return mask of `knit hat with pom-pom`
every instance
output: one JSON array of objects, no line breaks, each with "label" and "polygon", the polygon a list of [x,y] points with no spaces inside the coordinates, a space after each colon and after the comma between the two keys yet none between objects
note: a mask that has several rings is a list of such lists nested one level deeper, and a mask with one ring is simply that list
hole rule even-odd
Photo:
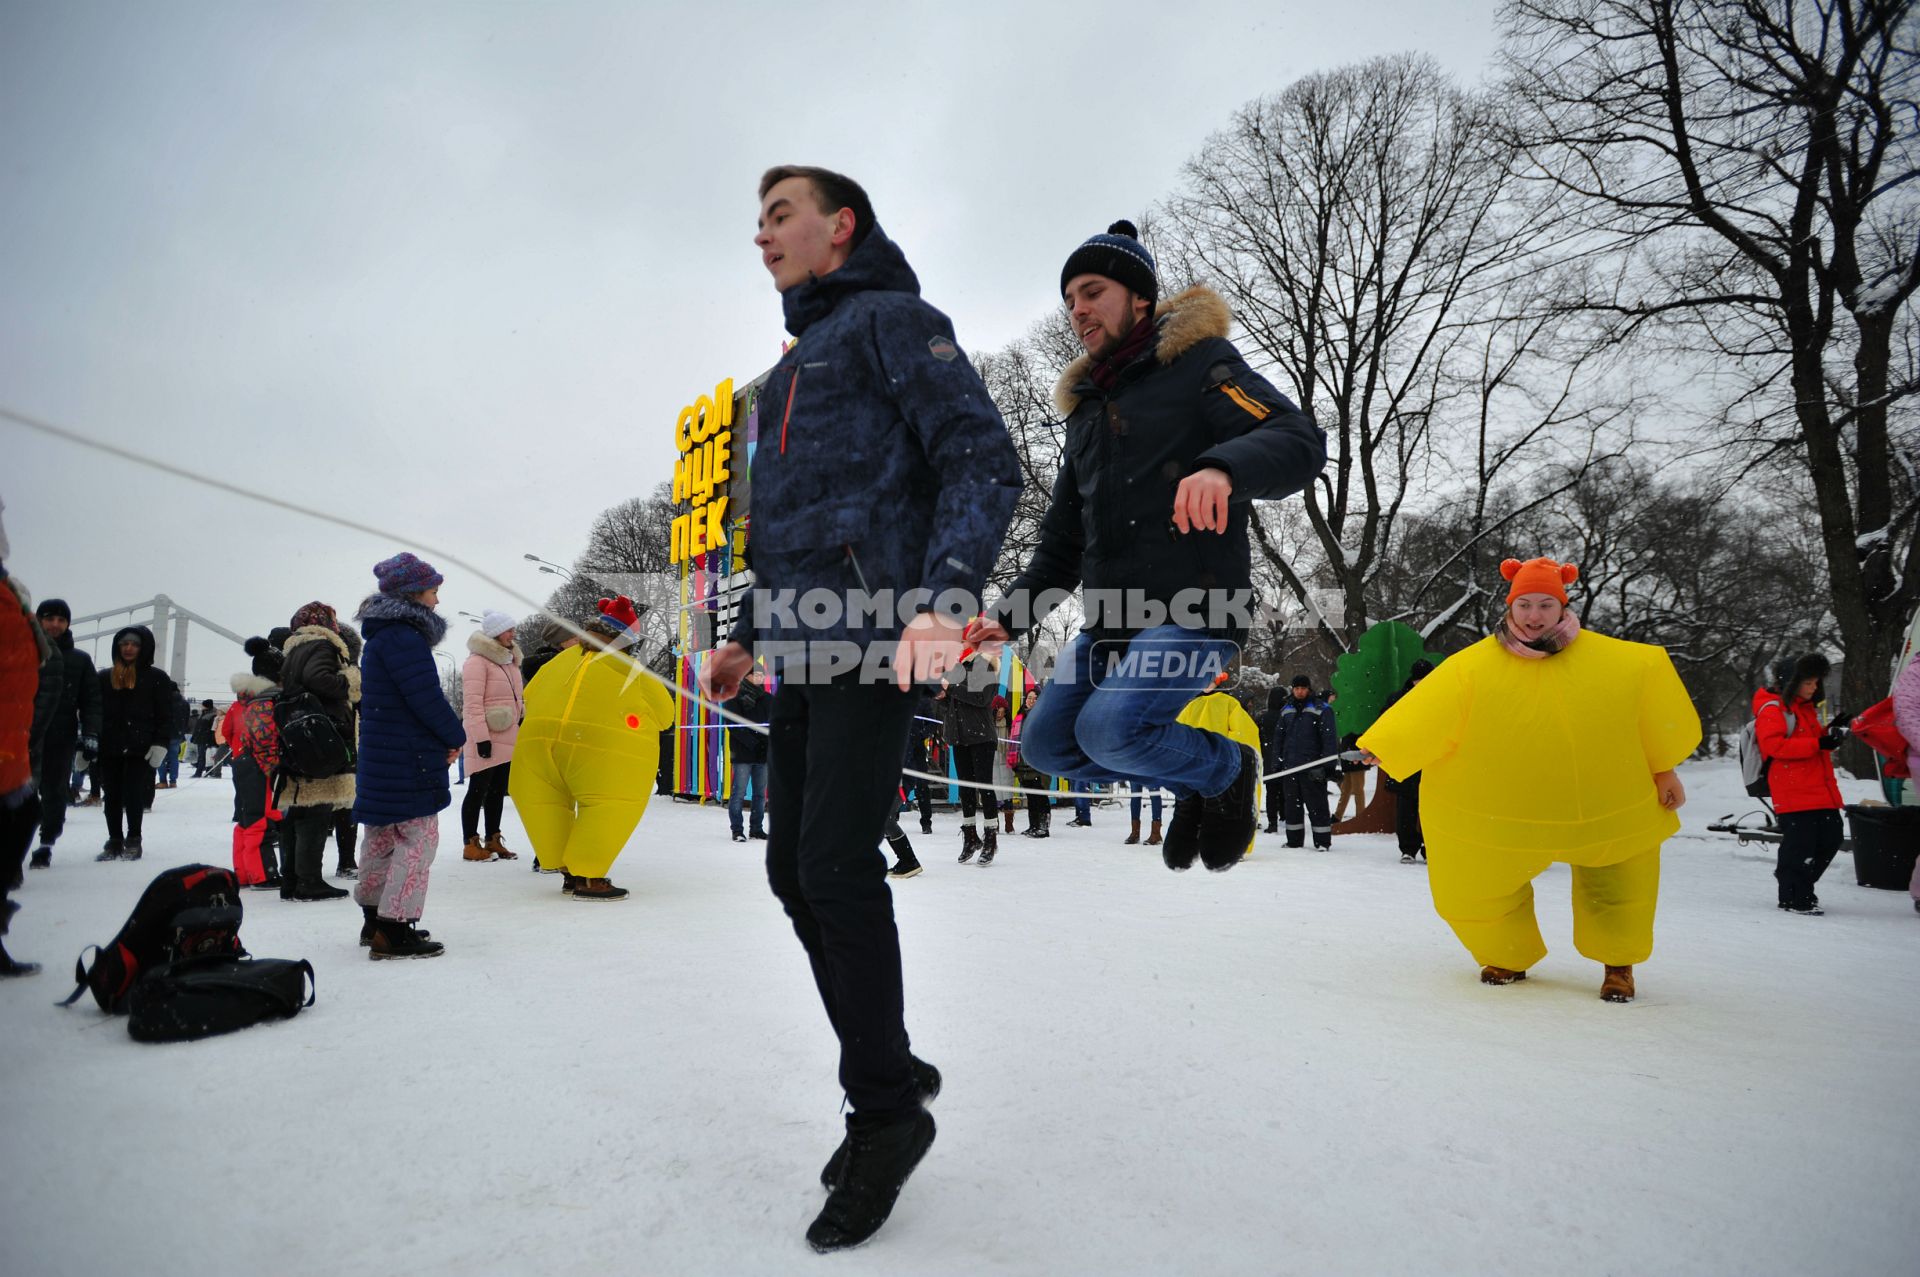
[{"label": "knit hat with pom-pom", "polygon": [[1106,233],[1091,236],[1069,256],[1060,276],[1060,287],[1063,298],[1070,280],[1084,274],[1095,274],[1114,280],[1149,302],[1157,301],[1158,290],[1157,267],[1151,254],[1140,241],[1137,229],[1131,222],[1123,220],[1112,224]]},{"label": "knit hat with pom-pom", "polygon": [[257,636],[245,640],[244,650],[251,658],[251,672],[254,676],[264,678],[276,684],[280,682],[285,660],[283,653],[266,639]]},{"label": "knit hat with pom-pom", "polygon": [[1559,563],[1549,558],[1541,557],[1522,562],[1514,559],[1504,560],[1500,566],[1501,576],[1511,584],[1506,601],[1510,604],[1520,596],[1533,593],[1549,595],[1564,604],[1568,601],[1565,587],[1578,579],[1579,571],[1576,565]]}]

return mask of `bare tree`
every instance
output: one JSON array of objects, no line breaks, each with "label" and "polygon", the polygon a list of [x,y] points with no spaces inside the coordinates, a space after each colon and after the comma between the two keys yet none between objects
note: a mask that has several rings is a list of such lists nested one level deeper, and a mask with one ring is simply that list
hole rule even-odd
[{"label": "bare tree", "polygon": [[[1551,198],[1522,199],[1492,101],[1460,90],[1425,56],[1397,56],[1307,77],[1280,93],[1249,104],[1186,165],[1184,189],[1165,204],[1161,228],[1177,269],[1214,283],[1230,301],[1254,353],[1329,435],[1329,467],[1305,495],[1316,566],[1285,553],[1267,515],[1255,515],[1259,552],[1341,648],[1382,613],[1449,609],[1469,584],[1447,564],[1406,598],[1380,596],[1401,515],[1465,496],[1481,518],[1464,531],[1473,544],[1497,532],[1511,511],[1492,496],[1547,464],[1579,466],[1601,453],[1599,438],[1630,418],[1605,392],[1604,360],[1564,338],[1569,321],[1540,304],[1544,269],[1554,262]],[[1336,610],[1316,604],[1312,587],[1331,584],[1341,602]]]},{"label": "bare tree", "polygon": [[1529,176],[1569,200],[1571,225],[1618,255],[1620,269],[1568,303],[1611,317],[1618,340],[1657,338],[1663,349],[1691,348],[1712,376],[1694,387],[1714,396],[1710,444],[1752,476],[1790,480],[1812,498],[1834,619],[1846,654],[1842,696],[1853,707],[1878,699],[1920,589],[1920,453],[1912,397],[1920,387],[1913,295],[1920,284],[1920,211],[1913,182],[1920,173],[1920,70],[1911,0],[1513,0],[1505,14],[1505,57],[1515,108],[1513,142]]}]

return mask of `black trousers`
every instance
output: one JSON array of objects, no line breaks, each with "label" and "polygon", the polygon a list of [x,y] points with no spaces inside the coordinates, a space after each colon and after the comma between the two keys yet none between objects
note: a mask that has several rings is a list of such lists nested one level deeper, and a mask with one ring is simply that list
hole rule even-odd
[{"label": "black trousers", "polygon": [[486,834],[491,837],[500,834],[504,803],[508,794],[510,762],[504,762],[469,774],[466,794],[462,802],[461,815],[464,840],[472,840],[480,836],[481,818],[484,812]]},{"label": "black trousers", "polygon": [[[1053,800],[1049,794],[1030,794],[1021,795],[1027,814],[1027,826],[1029,830],[1049,828]],[[1037,790],[1046,790],[1049,784],[1048,778],[1023,768],[1015,769],[1015,779],[1022,788]]]},{"label": "black trousers", "polygon": [[[1265,781],[1266,804],[1265,809],[1268,826],[1277,826],[1280,820],[1284,802],[1284,792],[1287,777]],[[1263,764],[1263,770],[1277,770],[1277,764]]]},{"label": "black trousers", "polygon": [[155,770],[147,766],[143,755],[128,756],[103,756],[95,761],[93,772],[99,779],[104,795],[104,807],[110,839],[117,842],[141,839],[144,814],[152,802],[155,783]]},{"label": "black trousers", "polygon": [[1783,904],[1812,904],[1817,883],[1837,853],[1843,839],[1842,813],[1834,809],[1782,813],[1778,818],[1782,835],[1778,848],[1775,875],[1778,885],[1778,901]]},{"label": "black trousers", "polygon": [[40,798],[30,793],[19,806],[11,809],[0,808],[0,938],[7,934],[11,916],[19,907],[10,898],[11,892],[22,884],[24,863],[36,829],[41,819]]},{"label": "black trousers", "polygon": [[65,818],[72,795],[71,783],[72,767],[77,748],[75,739],[49,739],[43,745],[40,768],[35,777],[40,800],[38,822],[40,845],[52,847],[64,830]]},{"label": "black trousers", "polygon": [[282,822],[283,876],[290,868],[297,880],[312,885],[323,882],[324,852],[327,838],[333,829],[338,810],[332,807],[306,806],[288,809]]},{"label": "black trousers", "polygon": [[[235,796],[233,822],[240,826],[249,826],[265,817],[268,804],[268,779],[252,757],[236,757],[231,760],[233,769],[232,784]],[[281,845],[284,821],[268,821],[260,847],[262,869],[269,879],[281,876],[281,865],[284,860],[287,872],[291,872],[291,857],[284,854]]]},{"label": "black trousers", "polygon": [[1286,845],[1292,847],[1302,847],[1310,825],[1314,846],[1323,848],[1331,846],[1331,822],[1327,788],[1324,777],[1316,769],[1282,778]]},{"label": "black trousers", "polygon": [[900,761],[918,694],[845,679],[821,685],[784,682],[773,699],[770,721],[768,879],[806,952],[822,1003],[840,1043],[839,1081],[855,1113],[903,1114],[917,1103],[905,1026],[899,941],[880,843],[896,810]]},{"label": "black trousers", "polygon": [[[993,758],[998,743],[991,741],[953,746],[957,778],[961,781],[971,781],[991,784],[993,777]],[[963,818],[973,818],[977,807],[983,810],[988,821],[997,819],[999,806],[995,791],[963,785],[959,791]]]},{"label": "black trousers", "polygon": [[[911,724],[909,740],[906,750],[905,767],[912,770],[934,774],[925,737],[921,734],[924,725],[916,721]],[[917,777],[903,777],[902,781],[912,793],[924,827],[931,822],[933,811],[933,783]]]},{"label": "black trousers", "polygon": [[1419,811],[1420,773],[1415,773],[1399,783],[1395,792],[1396,808],[1396,839],[1402,855],[1425,854],[1424,836]]},{"label": "black trousers", "polygon": [[340,871],[357,870],[356,854],[358,827],[351,807],[335,809],[334,832],[336,843],[338,867]]}]

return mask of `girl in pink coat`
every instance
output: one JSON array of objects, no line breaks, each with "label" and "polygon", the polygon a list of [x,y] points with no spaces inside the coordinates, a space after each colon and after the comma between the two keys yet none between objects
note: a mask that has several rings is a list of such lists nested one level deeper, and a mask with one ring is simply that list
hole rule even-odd
[{"label": "girl in pink coat", "polygon": [[[468,638],[469,655],[462,670],[462,709],[467,738],[465,763],[468,790],[461,807],[464,840],[463,859],[467,861],[510,860],[519,858],[503,843],[500,832],[504,803],[508,793],[511,759],[524,712],[522,652],[515,642],[514,619],[501,611],[489,610],[483,613],[481,628]],[[480,821],[484,812],[487,839],[480,841]]]}]

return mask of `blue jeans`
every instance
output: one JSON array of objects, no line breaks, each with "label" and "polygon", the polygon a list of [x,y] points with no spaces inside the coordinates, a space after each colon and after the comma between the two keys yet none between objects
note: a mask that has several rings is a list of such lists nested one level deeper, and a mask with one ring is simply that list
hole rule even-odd
[{"label": "blue jeans", "polygon": [[169,742],[167,755],[158,770],[157,780],[164,783],[177,783],[179,777],[181,748],[184,742],[184,737],[175,737]]},{"label": "blue jeans", "polygon": [[1077,796],[1072,799],[1076,815],[1076,820],[1083,824],[1089,824],[1091,804],[1089,799],[1079,796],[1091,792],[1089,784],[1085,781],[1069,780],[1069,792]]},{"label": "blue jeans", "polygon": [[734,762],[732,766],[731,793],[728,803],[728,808],[731,830],[734,835],[742,835],[742,815],[743,797],[751,780],[751,820],[750,831],[753,836],[764,836],[765,793],[768,767],[766,763]]},{"label": "blue jeans", "polygon": [[[1096,640],[1083,632],[1063,650],[1052,681],[1026,720],[1021,739],[1023,758],[1043,773],[1089,782],[1124,783],[1142,778],[1172,790],[1177,798],[1221,793],[1232,783],[1241,766],[1240,747],[1228,737],[1175,722],[1194,696],[1210,688],[1233,653],[1233,644],[1201,632],[1166,624],[1141,632],[1128,645],[1129,656],[1153,654],[1160,664],[1122,665],[1100,676],[1097,687],[1092,677]],[[1102,643],[1102,656],[1118,645]]]},{"label": "blue jeans", "polygon": [[[1161,821],[1163,813],[1163,799],[1157,789],[1149,797],[1152,821]],[[1142,798],[1137,793],[1130,799],[1131,820],[1137,822],[1141,819],[1142,809]],[[1132,782],[1135,790],[1146,788],[1155,788],[1153,781],[1137,779]]]}]

